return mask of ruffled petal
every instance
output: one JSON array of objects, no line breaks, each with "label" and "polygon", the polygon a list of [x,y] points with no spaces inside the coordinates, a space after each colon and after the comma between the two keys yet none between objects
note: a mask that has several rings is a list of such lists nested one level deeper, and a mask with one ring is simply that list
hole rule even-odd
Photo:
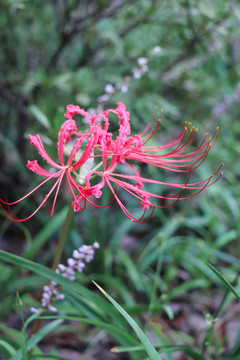
[{"label": "ruffled petal", "polygon": [[117,114],[119,118],[119,125],[123,125],[124,126],[126,130],[126,134],[128,135],[131,133],[130,124],[130,114],[126,109],[125,105],[121,102],[118,102],[117,107],[113,112]]},{"label": "ruffled petal", "polygon": [[[104,187],[105,183],[105,178],[103,177],[101,172],[97,171],[92,171],[94,172],[90,172],[86,177],[85,182],[86,186],[85,190],[88,195],[93,195],[97,198],[101,197],[102,193],[100,190],[101,189]],[[90,181],[91,177],[95,174],[96,174],[100,176],[101,177],[101,181],[97,184],[93,186],[91,186]]]},{"label": "ruffled petal", "polygon": [[91,138],[88,139],[88,142],[83,152],[81,157],[80,158],[74,165],[71,169],[70,172],[75,171],[79,169],[90,157],[98,141],[98,137],[97,134],[93,134]]},{"label": "ruffled petal", "polygon": [[58,136],[58,154],[59,160],[62,166],[65,166],[64,161],[64,148],[66,141],[71,141],[71,135],[76,134],[77,129],[76,124],[74,120],[68,120],[64,122],[60,129]]},{"label": "ruffled petal", "polygon": [[78,106],[77,106],[70,104],[71,105],[67,105],[66,111],[64,115],[65,115],[66,118],[71,120],[73,117],[75,113],[79,114],[85,117],[89,122],[90,125],[91,123],[91,115],[86,111]]},{"label": "ruffled petal", "polygon": [[39,134],[35,135],[29,135],[30,143],[36,147],[39,153],[42,157],[43,159],[47,161],[48,164],[58,169],[61,169],[62,167],[53,161],[47,153],[46,150],[45,150],[41,140]]},{"label": "ruffled petal", "polygon": [[[28,160],[26,167],[30,170],[37,174],[41,176],[48,177],[52,177],[53,175],[54,174],[44,169],[38,164],[37,160],[32,161]],[[57,174],[56,176],[58,176]]]},{"label": "ruffled petal", "polygon": [[77,138],[75,144],[73,146],[67,162],[67,166],[70,166],[72,163],[80,147],[82,146],[83,138]]}]

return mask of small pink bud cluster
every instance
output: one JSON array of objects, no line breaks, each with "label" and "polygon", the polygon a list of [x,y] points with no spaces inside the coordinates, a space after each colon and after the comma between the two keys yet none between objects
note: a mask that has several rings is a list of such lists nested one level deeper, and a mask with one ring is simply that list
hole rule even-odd
[{"label": "small pink bud cluster", "polygon": [[[73,252],[72,257],[67,260],[68,266],[62,265],[64,264],[59,264],[55,272],[72,281],[76,280],[75,279],[75,273],[77,270],[80,274],[85,266],[85,262],[88,263],[94,259],[95,250],[99,248],[99,245],[96,241],[92,246],[82,245],[77,251],[76,248]],[[35,313],[43,309],[48,309],[53,312],[55,312],[58,310],[53,306],[51,304],[52,299],[57,300],[63,300],[65,296],[58,291],[59,285],[56,281],[50,281],[49,285],[45,285],[43,288],[43,292],[41,302],[41,308],[37,309],[33,307],[31,309],[32,312]]]}]

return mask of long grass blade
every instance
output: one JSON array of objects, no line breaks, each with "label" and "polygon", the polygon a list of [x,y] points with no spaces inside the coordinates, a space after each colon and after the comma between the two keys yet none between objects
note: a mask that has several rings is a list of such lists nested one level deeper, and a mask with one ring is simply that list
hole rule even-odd
[{"label": "long grass blade", "polygon": [[240,301],[240,295],[234,288],[226,278],[222,275],[220,271],[215,268],[214,266],[207,262],[206,263],[206,264],[215,274],[221,281],[238,300]]},{"label": "long grass blade", "polygon": [[150,360],[161,360],[158,353],[157,352],[137,323],[134,320],[114,299],[103,289],[95,282],[93,280],[93,282],[103,294],[114,306],[122,315],[127,321],[133,329],[141,342],[144,348],[148,355]]}]

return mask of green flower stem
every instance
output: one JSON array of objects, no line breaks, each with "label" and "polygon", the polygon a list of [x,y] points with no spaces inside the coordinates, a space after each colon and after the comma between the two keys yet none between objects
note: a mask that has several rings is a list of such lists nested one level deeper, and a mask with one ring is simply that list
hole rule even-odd
[{"label": "green flower stem", "polygon": [[[67,214],[61,231],[61,232],[59,240],[57,246],[54,258],[53,260],[52,269],[53,270],[55,271],[61,259],[62,254],[65,243],[67,236],[73,213],[72,205],[70,203]],[[40,318],[36,319],[33,325],[30,335],[30,337],[37,333],[40,329],[41,328],[42,320],[43,319]]]},{"label": "green flower stem", "polygon": [[62,254],[65,243],[66,240],[69,227],[72,217],[73,213],[73,209],[71,204],[69,204],[68,212],[67,213],[62,229],[59,240],[57,246],[54,258],[53,260],[52,269],[53,270],[55,271],[61,259]]}]

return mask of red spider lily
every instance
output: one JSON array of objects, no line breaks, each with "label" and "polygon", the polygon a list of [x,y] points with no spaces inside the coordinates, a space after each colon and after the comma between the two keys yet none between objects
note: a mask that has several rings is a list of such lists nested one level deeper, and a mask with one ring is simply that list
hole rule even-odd
[{"label": "red spider lily", "polygon": [[[101,196],[100,188],[102,184],[98,185],[98,188],[93,187],[88,189],[76,183],[71,174],[85,164],[96,145],[98,135],[93,125],[87,133],[77,132],[76,122],[71,119],[64,122],[59,132],[58,139],[58,152],[59,164],[53,161],[45,150],[39,135],[30,136],[30,143],[36,147],[40,155],[51,167],[57,170],[54,172],[50,172],[44,169],[38,164],[37,160],[27,162],[27,168],[41,176],[46,177],[47,178],[31,191],[19,200],[12,202],[5,201],[0,198],[0,205],[2,210],[9,219],[17,222],[21,222],[29,219],[46,203],[49,214],[49,217],[53,215],[54,210],[57,198],[64,175],[66,176],[69,187],[75,199],[79,196],[86,198],[89,196],[93,195],[97,197]],[[25,199],[46,183],[52,179],[57,179],[55,183],[35,211],[24,219],[19,219],[15,217],[10,208],[11,204],[12,206]],[[76,139],[66,163],[64,160],[64,149],[66,142],[71,142],[72,135],[76,135]],[[82,145],[84,140],[87,142],[86,146],[78,160],[75,160],[75,157]],[[51,211],[49,209],[48,200],[55,189],[55,193]],[[2,204],[4,204],[8,207],[9,215],[4,209]],[[80,195],[75,195],[74,188],[78,193]]]},{"label": "red spider lily", "polygon": [[[190,198],[198,194],[206,188],[214,184],[220,178],[219,171],[222,166],[212,175],[206,179],[198,182],[190,183],[191,173],[200,166],[206,158],[211,147],[215,144],[220,131],[218,126],[212,138],[207,139],[207,132],[198,147],[193,151],[188,151],[196,136],[197,130],[186,122],[178,136],[168,144],[159,146],[148,146],[149,142],[159,127],[160,120],[156,120],[156,113],[150,123],[143,132],[138,135],[131,136],[130,115],[123,103],[118,103],[117,108],[108,110],[100,114],[91,115],[78,106],[68,105],[65,115],[67,119],[60,129],[58,137],[58,154],[59,164],[53,161],[46,152],[39,136],[40,135],[30,136],[30,141],[37,149],[42,158],[56,171],[50,172],[42,168],[36,160],[27,162],[27,168],[46,179],[26,195],[15,202],[10,202],[0,199],[0,206],[7,217],[14,221],[20,222],[31,218],[45,203],[50,216],[52,216],[62,181],[65,175],[74,200],[72,204],[74,211],[84,210],[87,202],[97,207],[102,208],[110,205],[114,198],[127,217],[132,221],[145,222],[151,217],[155,208],[162,208],[171,206],[178,201]],[[11,211],[10,206],[16,204],[29,196],[51,179],[56,179],[54,184],[35,211],[24,219],[18,219]],[[186,183],[166,183],[142,177],[132,164],[132,160],[137,164],[145,164],[178,173],[186,173]],[[120,187],[138,200],[143,210],[143,215],[139,220],[134,217],[120,199],[117,191]],[[153,184],[177,189],[174,194],[167,196],[159,195],[144,189],[145,184]],[[89,197],[100,198],[105,184],[109,187],[113,195],[109,203],[103,206],[94,203]],[[85,117],[89,124],[89,129],[84,133],[78,131],[73,117],[76,113]],[[111,112],[117,115],[119,122],[118,136],[113,140],[113,134],[109,131],[109,116]],[[73,143],[67,161],[64,160],[64,153],[66,142]],[[98,160],[98,164],[93,168],[88,168],[88,161]],[[51,212],[48,203],[48,199],[55,191]],[[100,178],[100,182],[92,186],[91,182],[94,175]],[[161,198],[170,202],[162,205],[154,203]],[[124,164],[129,172],[125,173],[118,172]],[[144,220],[145,213],[152,206],[152,210],[148,218]],[[191,195],[183,195],[184,190],[192,190]],[[3,204],[7,206],[8,212],[4,210]]]},{"label": "red spider lily", "polygon": [[[128,136],[131,132],[129,114],[126,110],[124,104],[118,102],[118,108],[105,111],[104,116],[108,117],[110,112],[115,113],[119,119],[119,132],[115,141],[111,138],[110,142],[102,142],[100,148],[102,154],[103,164],[103,173],[94,171],[89,173],[86,178],[89,181],[92,175],[96,174],[102,177],[112,192],[119,205],[127,217],[132,221],[144,222],[149,220],[152,215],[155,208],[163,208],[171,206],[180,200],[185,200],[197,195],[206,188],[214,184],[222,174],[220,170],[223,165],[223,163],[215,173],[204,180],[198,182],[190,183],[190,177],[193,171],[199,167],[207,157],[208,153],[215,143],[219,135],[220,129],[217,127],[212,137],[207,140],[208,133],[206,133],[202,141],[196,150],[188,152],[188,150],[195,138],[198,130],[193,127],[190,128],[191,123],[185,122],[182,130],[178,136],[168,144],[159,146],[147,146],[147,144],[155,133],[160,123],[159,119],[153,129],[147,132],[154,122],[155,115],[150,124],[140,135]],[[137,165],[142,163],[179,173],[187,173],[187,179],[185,183],[166,183],[155,180],[144,178],[139,173],[128,161],[133,160]],[[140,219],[136,219],[123,204],[115,190],[113,190],[113,184],[115,184],[139,200],[143,210],[144,214]],[[176,193],[169,196],[158,195],[143,189],[146,183],[177,189]],[[127,165],[129,172],[134,174],[124,174],[116,171],[120,163]],[[149,199],[167,199],[171,202],[163,205],[158,205]],[[151,206],[153,209],[148,219],[142,220],[146,212]],[[183,196],[184,190],[193,190],[192,194]],[[108,120],[104,120],[108,125]],[[107,159],[110,159],[108,164]]]}]

